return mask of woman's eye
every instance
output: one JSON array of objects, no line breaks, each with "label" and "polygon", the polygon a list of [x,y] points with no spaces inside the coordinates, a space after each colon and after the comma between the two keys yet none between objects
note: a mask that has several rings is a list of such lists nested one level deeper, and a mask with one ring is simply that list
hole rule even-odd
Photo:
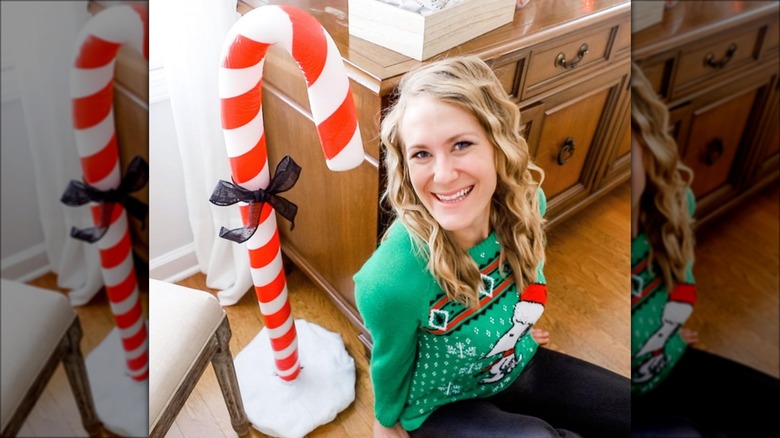
[{"label": "woman's eye", "polygon": [[454,149],[458,150],[462,150],[467,148],[474,144],[473,143],[469,141],[460,141],[455,144]]},{"label": "woman's eye", "polygon": [[430,157],[430,154],[426,151],[418,151],[411,155],[412,160],[413,159],[418,158],[425,158]]}]

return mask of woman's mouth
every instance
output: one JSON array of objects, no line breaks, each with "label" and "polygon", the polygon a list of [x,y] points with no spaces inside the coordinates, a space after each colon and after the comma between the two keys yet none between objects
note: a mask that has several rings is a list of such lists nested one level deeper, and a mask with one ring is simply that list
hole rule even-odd
[{"label": "woman's mouth", "polygon": [[445,195],[434,193],[434,196],[441,202],[446,204],[450,204],[459,202],[466,198],[473,189],[475,187],[472,185],[449,195]]}]

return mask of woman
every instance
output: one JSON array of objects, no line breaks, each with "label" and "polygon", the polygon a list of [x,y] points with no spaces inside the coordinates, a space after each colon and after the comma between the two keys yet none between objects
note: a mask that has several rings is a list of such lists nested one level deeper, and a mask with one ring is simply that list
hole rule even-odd
[{"label": "woman", "polygon": [[544,173],[530,161],[528,146],[520,133],[520,113],[488,66],[476,57],[456,57],[428,64],[408,73],[399,84],[398,99],[385,116],[381,128],[387,184],[384,195],[397,217],[386,233],[380,246],[355,277],[357,306],[373,339],[371,371],[375,397],[375,436],[489,436],[627,436],[629,429],[629,380],[584,361],[539,347],[531,331],[546,303],[543,218],[546,201],[540,185]]},{"label": "woman", "polygon": [[743,365],[688,346],[698,340],[698,333],[682,326],[691,314],[697,297],[692,271],[694,256],[694,234],[692,228],[695,201],[690,187],[692,172],[680,160],[676,143],[668,131],[669,114],[639,67],[632,63],[631,89],[632,93],[632,327],[632,414],[633,436],[760,436],[777,428],[776,414],[778,395],[778,380]]}]

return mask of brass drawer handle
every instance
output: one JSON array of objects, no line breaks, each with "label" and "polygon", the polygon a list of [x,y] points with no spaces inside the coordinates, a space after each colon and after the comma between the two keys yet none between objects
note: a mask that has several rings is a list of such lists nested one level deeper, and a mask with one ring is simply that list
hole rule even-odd
[{"label": "brass drawer handle", "polygon": [[704,65],[710,67],[714,69],[721,69],[725,67],[731,60],[733,56],[737,50],[737,46],[734,42],[728,47],[724,57],[720,61],[715,61],[715,55],[711,52],[707,53],[704,59]]},{"label": "brass drawer handle", "polygon": [[702,158],[706,165],[711,166],[723,155],[724,147],[722,139],[718,137],[711,142],[708,146],[707,150],[705,154]]},{"label": "brass drawer handle", "polygon": [[557,155],[557,161],[559,165],[564,165],[574,154],[575,150],[575,146],[574,141],[572,137],[568,137],[565,141]]},{"label": "brass drawer handle", "polygon": [[584,42],[579,49],[577,54],[577,58],[572,61],[566,61],[565,54],[562,52],[557,55],[554,65],[557,67],[560,66],[567,69],[571,69],[577,66],[577,65],[589,51],[589,46]]}]

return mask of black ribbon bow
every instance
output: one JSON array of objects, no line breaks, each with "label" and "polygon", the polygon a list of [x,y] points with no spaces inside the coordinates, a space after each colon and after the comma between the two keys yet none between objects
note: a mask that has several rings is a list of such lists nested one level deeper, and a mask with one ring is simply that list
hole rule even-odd
[{"label": "black ribbon bow", "polygon": [[74,238],[91,243],[98,241],[104,236],[110,226],[112,214],[115,204],[120,203],[129,214],[140,220],[145,228],[145,220],[148,210],[148,206],[137,199],[129,196],[129,193],[136,192],[145,186],[148,180],[149,166],[141,156],[137,156],[132,159],[118,188],[102,191],[82,181],[71,180],[60,200],[63,203],[69,206],[79,206],[92,202],[98,202],[100,206],[100,220],[96,226],[83,229],[72,227],[70,235]]},{"label": "black ribbon bow", "polygon": [[249,221],[245,227],[229,230],[224,227],[220,229],[219,237],[239,243],[243,243],[252,237],[258,226],[263,203],[268,203],[282,216],[292,223],[290,230],[294,230],[294,219],[297,213],[297,205],[276,194],[290,190],[298,180],[301,169],[290,156],[285,156],[276,167],[275,173],[269,184],[268,188],[252,191],[230,182],[220,180],[214,190],[209,200],[213,204],[221,206],[229,206],[241,201],[249,204]]}]

